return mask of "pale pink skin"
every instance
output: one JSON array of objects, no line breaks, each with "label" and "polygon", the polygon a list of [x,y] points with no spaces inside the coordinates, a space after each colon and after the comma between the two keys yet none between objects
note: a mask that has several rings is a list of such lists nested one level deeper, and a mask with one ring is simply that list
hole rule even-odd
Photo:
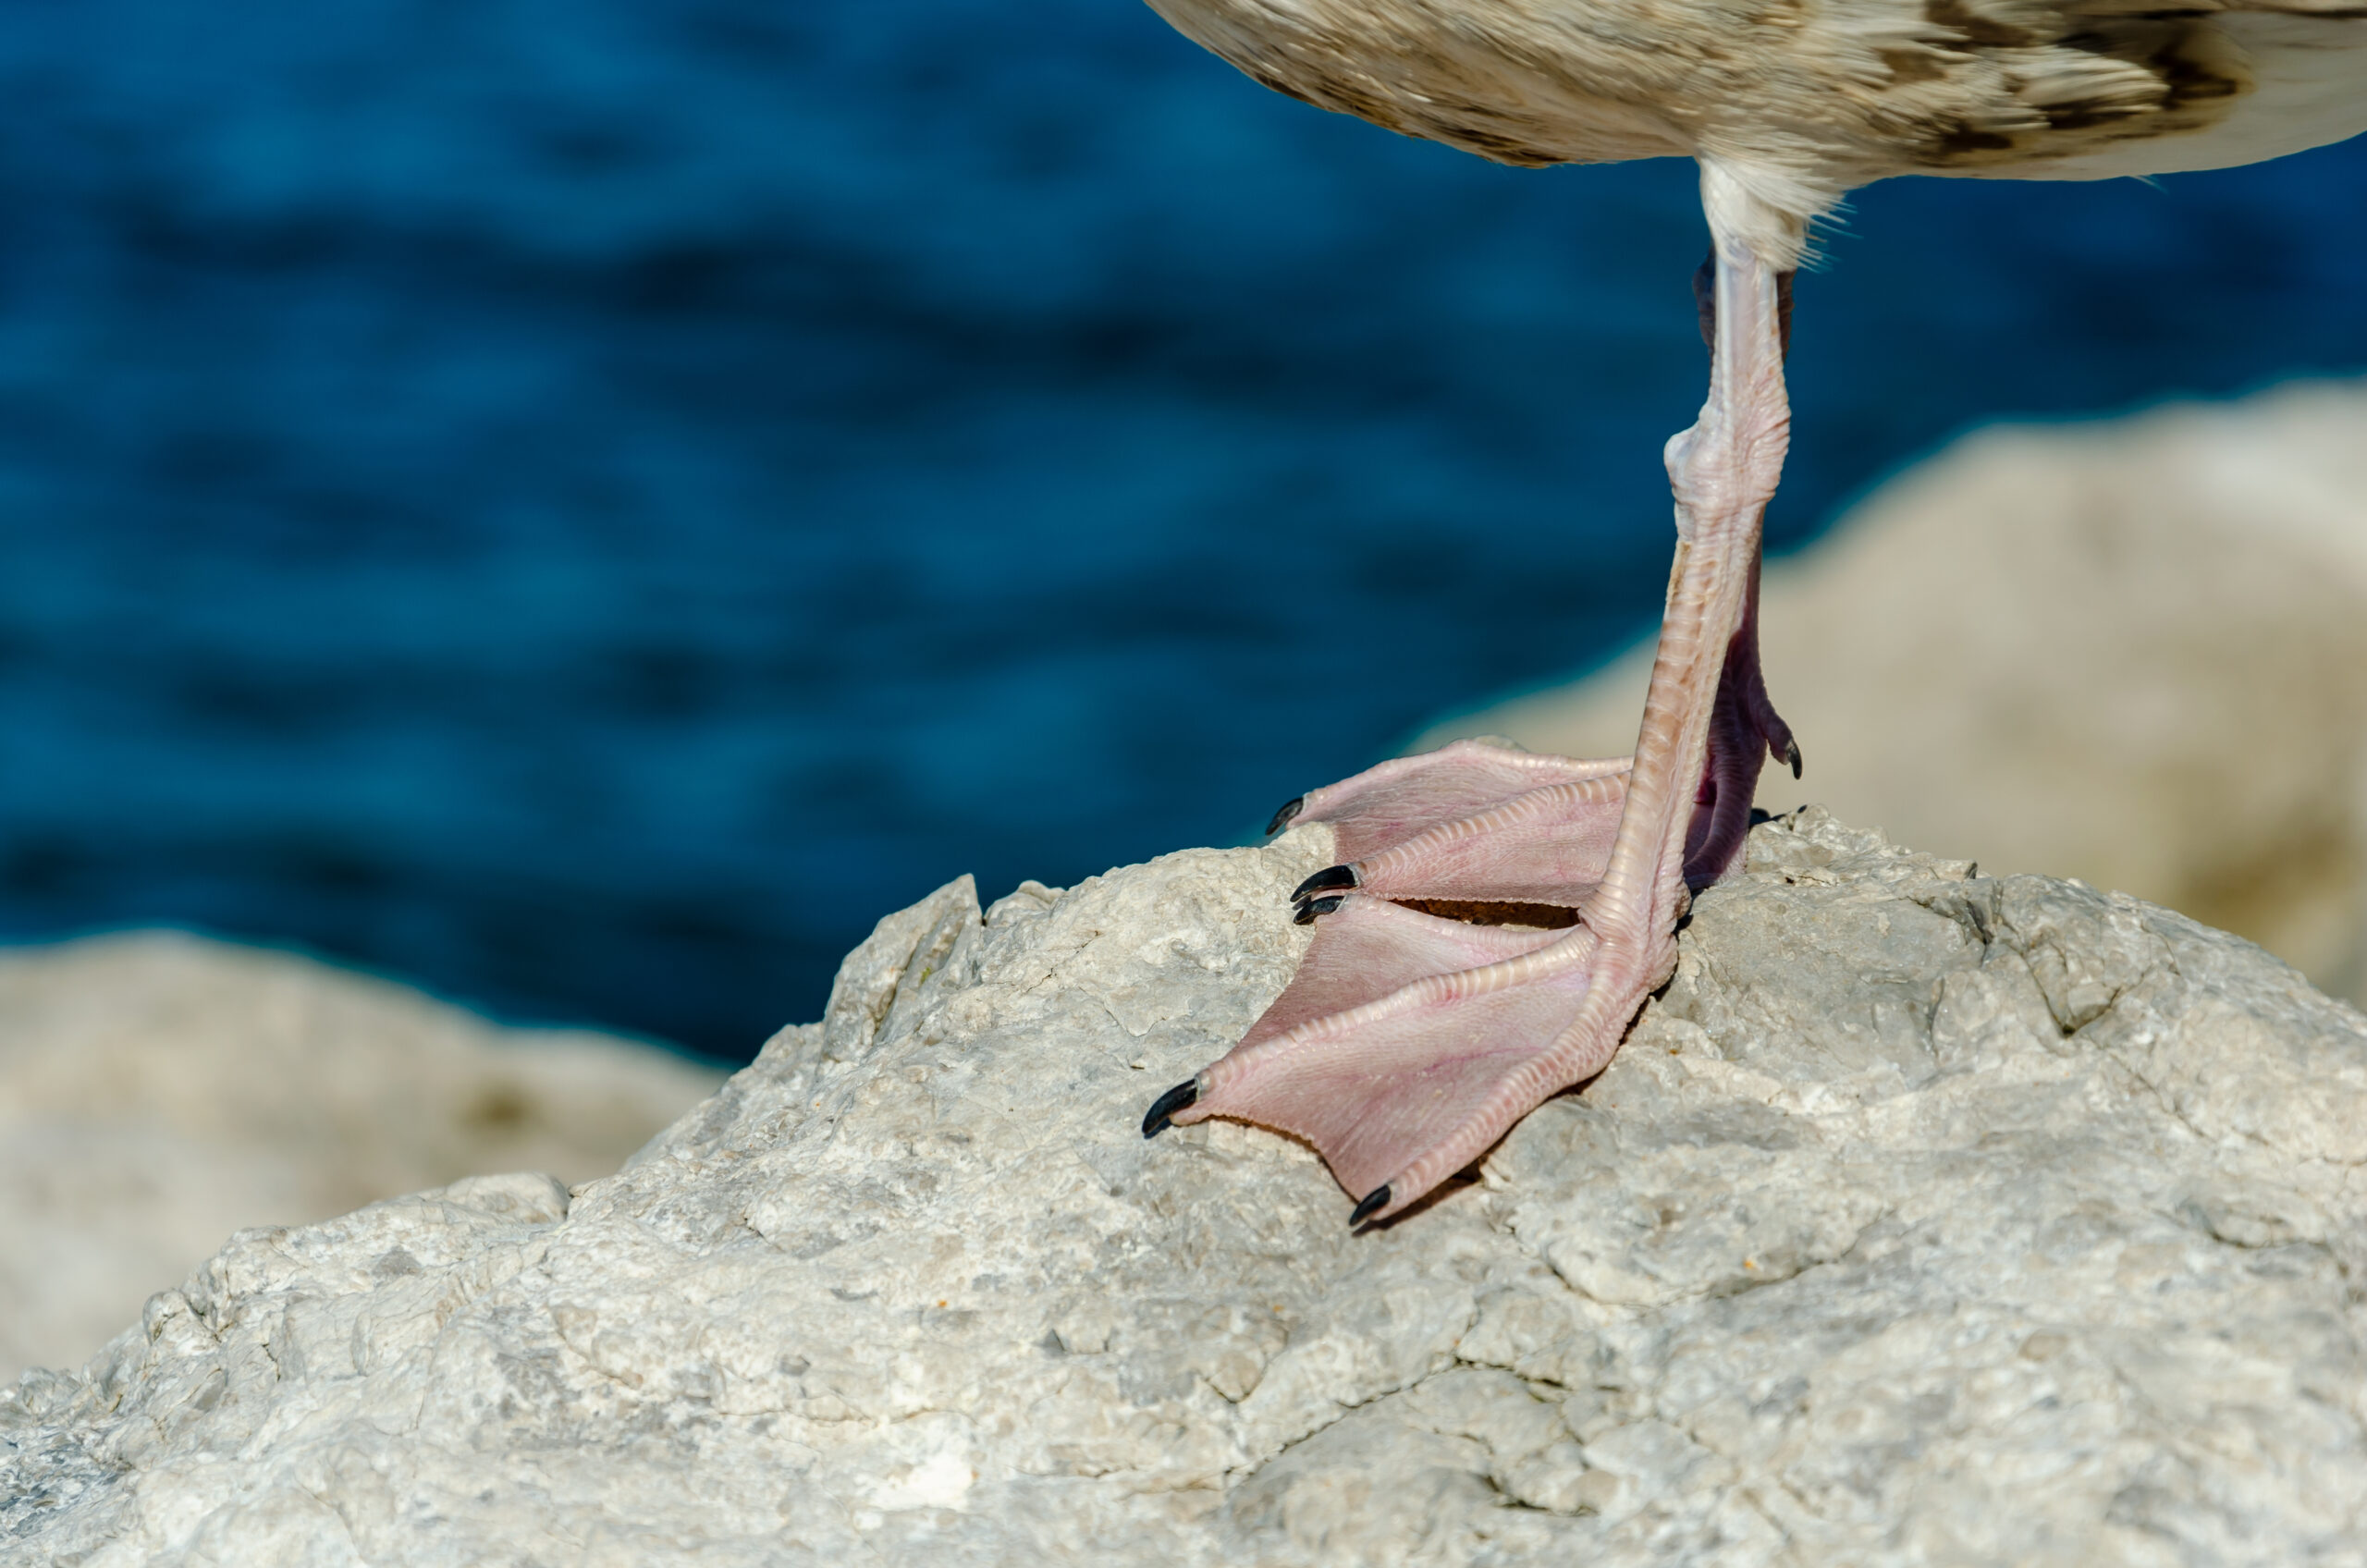
[{"label": "pale pink skin", "polygon": [[[1292,984],[1230,1053],[1197,1074],[1196,1102],[1172,1113],[1179,1125],[1220,1115],[1278,1128],[1313,1144],[1367,1219],[1388,1219],[1478,1159],[1542,1100],[1602,1071],[1645,999],[1674,969],[1676,925],[1690,892],[1738,867],[1758,775],[1768,755],[1797,757],[1760,681],[1755,629],[1761,516],[1779,477],[1790,424],[1783,374],[1783,279],[1739,239],[1721,235],[1715,258],[1711,386],[1701,418],[1666,448],[1680,531],[1670,593],[1634,757],[1585,763],[1468,741],[1387,764],[1306,796],[1296,823],[1329,822],[1357,885],[1317,921],[1317,936]],[[1392,898],[1547,904],[1576,908],[1577,924],[1556,931],[1475,925],[1399,907]]]}]

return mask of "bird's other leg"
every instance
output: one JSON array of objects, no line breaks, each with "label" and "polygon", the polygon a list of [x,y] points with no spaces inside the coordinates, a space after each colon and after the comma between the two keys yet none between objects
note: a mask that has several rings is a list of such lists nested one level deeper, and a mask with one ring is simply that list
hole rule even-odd
[{"label": "bird's other leg", "polygon": [[[1644,999],[1672,971],[1696,806],[1709,789],[1711,824],[1698,848],[1719,849],[1727,818],[1747,818],[1750,785],[1766,753],[1748,689],[1750,608],[1762,510],[1777,481],[1787,439],[1779,275],[1739,238],[1720,228],[1720,213],[1749,200],[1720,167],[1704,164],[1704,195],[1718,238],[1715,274],[1716,326],[1710,397],[1698,422],[1667,447],[1680,539],[1636,753],[1625,775],[1616,829],[1574,927],[1557,934],[1502,930],[1459,937],[1474,948],[1462,967],[1405,979],[1385,994],[1254,1034],[1151,1109],[1145,1133],[1220,1114],[1276,1127],[1313,1143],[1356,1203],[1353,1219],[1387,1219],[1478,1157],[1541,1100],[1601,1071]],[[1445,934],[1414,929],[1362,892],[1342,890],[1337,913],[1368,932],[1377,953],[1395,944],[1399,967],[1430,958]],[[1712,753],[1733,760],[1711,775]],[[1730,662],[1742,687],[1725,684]]]},{"label": "bird's other leg", "polygon": [[1769,753],[1788,765],[1797,779],[1803,763],[1797,743],[1767,698],[1760,662],[1756,631],[1760,565],[1758,548],[1753,548],[1742,624],[1728,645],[1712,715],[1709,750],[1688,831],[1685,868],[1688,887],[1698,891],[1739,869],[1749,827],[1749,816],[1762,761]]}]

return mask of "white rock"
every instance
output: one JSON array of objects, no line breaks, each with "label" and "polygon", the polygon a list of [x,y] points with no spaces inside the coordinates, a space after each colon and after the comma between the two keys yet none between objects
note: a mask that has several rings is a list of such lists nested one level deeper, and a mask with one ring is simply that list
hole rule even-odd
[{"label": "white rock", "polygon": [[794,1028],[617,1175],[573,1191],[537,1176],[478,1179],[300,1229],[246,1231],[79,1374],[31,1374],[0,1408],[0,1522],[22,1563],[838,1563],[2340,1564],[2367,1554],[2367,1398],[2356,1280],[2367,1260],[2367,1021],[2252,947],[2133,900],[2045,878],[1981,879],[1810,814],[1758,830],[1749,875],[1698,901],[1675,978],[1599,1081],[1530,1116],[1468,1181],[1381,1233],[1350,1234],[1346,1199],[1309,1152],[1259,1130],[1213,1123],[1140,1139],[1143,1107],[1233,1038],[1284,984],[1306,936],[1285,919],[1285,891],[1326,859],[1326,830],[1298,830],[1265,851],[1185,851],[1061,892],[1031,888],[980,919],[966,879],[886,921],[848,962],[823,1023]]},{"label": "white rock", "polygon": [[[2293,386],[2236,404],[2173,406],[2118,422],[1981,431],[1884,485],[1807,552],[1767,568],[1762,630],[1770,688],[1806,751],[1806,781],[1772,769],[1760,800],[1778,811],[1814,799],[1844,817],[1998,871],[2049,872],[2126,890],[2263,942],[2336,994],[2367,1004],[2367,386]],[[1617,755],[1632,749],[1650,655],[1646,647],[1584,681],[1472,714],[1432,730],[1417,750],[1465,734],[1502,733],[1537,751]]]},{"label": "white rock", "polygon": [[0,952],[0,1380],[30,1365],[80,1362],[105,1341],[153,1291],[182,1278],[241,1225],[307,1222],[468,1174],[532,1165],[573,1182],[609,1173],[649,1135],[713,1091],[721,1075],[646,1046],[583,1032],[504,1029],[399,986],[288,955],[166,933],[145,933]]}]

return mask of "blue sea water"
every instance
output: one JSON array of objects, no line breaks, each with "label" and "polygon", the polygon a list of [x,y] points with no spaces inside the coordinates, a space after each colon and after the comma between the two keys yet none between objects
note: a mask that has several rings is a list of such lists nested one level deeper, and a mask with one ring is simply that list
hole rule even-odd
[{"label": "blue sea water", "polygon": [[[781,1022],[816,1016],[836,960],[879,915],[966,869],[987,895],[1250,832],[1282,798],[1369,763],[1442,710],[1581,670],[1649,624],[1671,540],[1659,447],[1699,405],[1704,373],[1687,283],[1705,244],[1686,165],[1510,172],[1269,95],[1175,36],[1134,0],[350,0],[206,6],[156,0],[20,0],[0,42],[0,935],[15,940],[157,920],[310,946],[521,1018],[601,1022],[736,1059]],[[1866,190],[1798,295],[1795,447],[1772,539],[1796,545],[1880,476],[1966,426],[2005,416],[2069,415],[2367,366],[2367,144],[2243,171],[2095,187],[1904,181]]]}]

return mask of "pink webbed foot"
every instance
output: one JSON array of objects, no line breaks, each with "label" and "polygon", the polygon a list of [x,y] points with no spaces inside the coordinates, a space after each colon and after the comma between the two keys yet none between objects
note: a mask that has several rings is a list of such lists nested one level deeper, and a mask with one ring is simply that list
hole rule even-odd
[{"label": "pink webbed foot", "polygon": [[[1150,1108],[1144,1134],[1220,1115],[1274,1127],[1309,1141],[1355,1202],[1352,1223],[1396,1215],[1477,1158],[1545,1098],[1602,1070],[1646,998],[1674,967],[1674,927],[1689,893],[1738,864],[1759,770],[1771,753],[1797,766],[1797,750],[1760,680],[1754,622],[1760,514],[1779,471],[1789,421],[1783,396],[1779,277],[1731,235],[1722,237],[1716,272],[1718,334],[1711,397],[1699,423],[1669,445],[1681,538],[1650,692],[1633,761],[1579,763],[1471,742],[1382,766],[1287,805],[1275,820],[1332,823],[1342,863],[1301,885],[1299,918],[1320,922],[1298,975],[1240,1044]],[[1519,905],[1515,925],[1475,925],[1404,906]],[[1703,165],[1712,219],[1753,200],[1715,165]],[[1576,924],[1541,930],[1538,909],[1576,911]]]},{"label": "pink webbed foot", "polygon": [[[1605,951],[1576,912],[1600,888],[1626,797],[1627,765],[1533,755],[1481,742],[1460,742],[1436,753],[1397,760],[1308,796],[1297,821],[1331,821],[1365,853],[1309,878],[1296,890],[1297,918],[1318,930],[1291,983],[1228,1055],[1161,1098],[1145,1118],[1145,1134],[1220,1115],[1293,1133],[1315,1146],[1356,1203],[1352,1223],[1396,1212],[1478,1156],[1527,1110],[1569,1082],[1556,1058],[1606,1062],[1643,998],[1665,979],[1674,952],[1669,938]],[[1744,761],[1713,760],[1702,778],[1701,800],[1748,801],[1763,743],[1753,734]],[[1720,753],[1750,729],[1748,717],[1721,715],[1711,750]],[[1701,831],[1701,853],[1724,855],[1724,835]],[[1724,815],[1710,808],[1693,819],[1704,830]],[[1476,807],[1469,815],[1435,821],[1440,813]]]},{"label": "pink webbed foot", "polygon": [[[1552,1089],[1536,1084],[1541,1047],[1567,1033],[1598,982],[1593,935],[1583,928],[1539,932],[1461,925],[1367,898],[1351,898],[1333,919],[1361,940],[1355,951],[1335,946],[1327,959],[1311,949],[1297,982],[1233,1052],[1159,1099],[1144,1121],[1145,1135],[1211,1116],[1235,1117],[1294,1133],[1318,1148],[1344,1189],[1359,1198],[1355,1221],[1414,1201],[1481,1152]],[[1320,992],[1330,986],[1343,999],[1399,979],[1376,998],[1333,1010],[1318,1010]],[[1401,960],[1392,975],[1364,966],[1380,951]]]},{"label": "pink webbed foot", "polygon": [[[1214,1115],[1234,1116],[1298,1134],[1320,1149],[1342,1183],[1362,1197],[1388,1184],[1394,1152],[1487,1113],[1487,1103],[1536,1039],[1560,1034],[1590,984],[1591,934],[1574,928],[1576,909],[1600,883],[1625,801],[1628,759],[1586,761],[1528,753],[1502,742],[1471,740],[1384,764],[1287,803],[1269,830],[1318,822],[1332,826],[1343,863],[1306,879],[1294,893],[1300,923],[1321,923],[1291,984],[1225,1059],[1160,1098],[1144,1119],[1145,1136]],[[1441,1050],[1441,1029],[1491,1041]]]},{"label": "pink webbed foot", "polygon": [[1344,1013],[1429,975],[1482,968],[1551,945],[1600,880],[1625,798],[1628,759],[1585,761],[1528,753],[1505,742],[1473,739],[1387,763],[1293,802],[1297,823],[1330,823],[1343,862],[1306,878],[1294,892],[1298,924],[1321,924],[1292,983],[1251,1029],[1241,1044],[1252,1047],[1331,1014]]},{"label": "pink webbed foot", "polygon": [[1294,825],[1324,822],[1335,826],[1337,853],[1346,862],[1434,826],[1475,815],[1539,789],[1624,779],[1631,766],[1628,758],[1586,761],[1532,753],[1500,739],[1470,739],[1453,741],[1436,751],[1389,760],[1349,778],[1294,799],[1277,811],[1267,830],[1269,836]]},{"label": "pink webbed foot", "polygon": [[1349,779],[1311,792],[1282,807],[1272,827],[1326,822],[1333,827],[1339,864],[1310,876],[1295,892],[1301,924],[1338,907],[1335,896],[1351,889],[1426,907],[1480,905],[1528,906],[1503,913],[1537,925],[1564,925],[1598,882],[1616,832],[1630,766],[1626,758],[1588,761],[1534,753],[1497,741],[1466,739],[1423,754],[1388,761]]}]

